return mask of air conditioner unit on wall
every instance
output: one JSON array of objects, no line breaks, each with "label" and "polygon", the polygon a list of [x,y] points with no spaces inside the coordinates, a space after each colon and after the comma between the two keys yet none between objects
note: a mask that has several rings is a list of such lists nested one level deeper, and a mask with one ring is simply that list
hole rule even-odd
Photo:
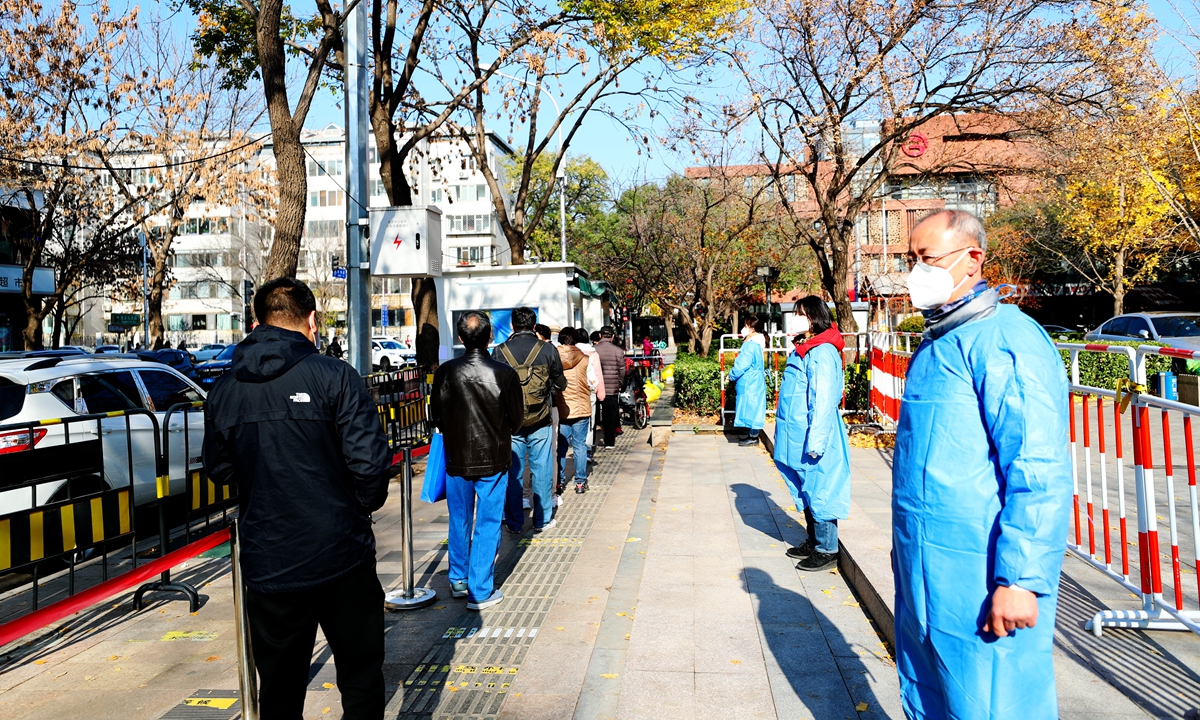
[{"label": "air conditioner unit on wall", "polygon": [[369,211],[370,221],[370,271],[373,276],[392,277],[419,277],[442,276],[442,213],[436,206],[411,206],[407,207],[373,208]]}]

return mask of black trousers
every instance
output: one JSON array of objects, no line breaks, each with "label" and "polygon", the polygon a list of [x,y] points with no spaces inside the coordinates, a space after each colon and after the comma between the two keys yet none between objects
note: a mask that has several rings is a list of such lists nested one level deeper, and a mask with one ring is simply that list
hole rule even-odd
[{"label": "black trousers", "polygon": [[605,398],[601,404],[601,409],[604,445],[610,447],[615,446],[616,436],[616,429],[618,426],[620,417],[619,406],[619,396],[615,393],[607,393]]},{"label": "black trousers", "polygon": [[384,657],[384,593],[377,576],[375,563],[371,562],[333,582],[319,587],[295,592],[266,594],[247,590],[247,606],[253,655],[260,679],[259,699],[261,720],[302,720],[317,626],[321,626],[334,657],[338,687],[346,720],[377,720],[382,719],[386,700],[382,668]]}]

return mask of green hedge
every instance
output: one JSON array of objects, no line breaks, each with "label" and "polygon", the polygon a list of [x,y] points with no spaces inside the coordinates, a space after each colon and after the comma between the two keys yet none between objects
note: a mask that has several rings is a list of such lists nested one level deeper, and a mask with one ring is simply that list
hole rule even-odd
[{"label": "green hedge", "polygon": [[906,318],[897,325],[896,330],[900,332],[920,333],[925,331],[925,326],[924,317],[919,314]]},{"label": "green hedge", "polygon": [[[1114,390],[1118,379],[1129,377],[1129,364],[1125,355],[1108,353],[1079,351],[1079,366],[1080,384],[1092,387]],[[1152,355],[1146,357],[1146,373],[1148,378],[1159,372],[1171,371],[1171,358]],[[1141,345],[1161,346],[1161,344],[1142,341],[1104,341],[1104,344],[1134,347]],[[1070,374],[1070,352],[1062,349],[1061,353],[1069,378]]]},{"label": "green hedge", "polygon": [[719,363],[715,360],[692,354],[680,352],[677,356],[674,366],[675,406],[688,411],[703,414],[716,414],[720,412],[720,372]]}]

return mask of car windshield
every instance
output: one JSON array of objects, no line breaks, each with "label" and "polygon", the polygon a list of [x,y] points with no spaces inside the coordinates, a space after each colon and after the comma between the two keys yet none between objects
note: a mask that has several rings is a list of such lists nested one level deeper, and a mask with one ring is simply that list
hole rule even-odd
[{"label": "car windshield", "polygon": [[218,354],[215,359],[220,360],[232,360],[236,346],[232,345],[227,347]]},{"label": "car windshield", "polygon": [[392,350],[401,350],[405,348],[397,342],[393,341],[380,341],[379,345],[380,344],[383,349]]},{"label": "car windshield", "polygon": [[1200,315],[1178,315],[1176,316],[1154,317],[1152,321],[1159,337],[1200,337]]}]

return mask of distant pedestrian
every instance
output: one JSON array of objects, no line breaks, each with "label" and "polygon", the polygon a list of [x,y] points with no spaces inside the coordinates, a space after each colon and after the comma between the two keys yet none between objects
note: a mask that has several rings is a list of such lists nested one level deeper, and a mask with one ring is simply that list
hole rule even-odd
[{"label": "distant pedestrian", "polygon": [[[597,424],[596,419],[598,403],[601,403],[608,393],[604,383],[603,367],[599,356],[590,340],[591,335],[599,333],[590,333],[585,329],[581,327],[575,329],[574,336],[576,343],[576,348],[588,356],[590,369],[595,373],[596,383],[590,398],[591,412],[588,425],[587,438],[589,457],[591,459],[595,442]],[[560,487],[559,491],[560,495],[565,488]]]},{"label": "distant pedestrian", "polygon": [[624,351],[614,343],[615,333],[614,328],[606,325],[599,330],[600,340],[595,345],[595,349],[600,358],[606,394],[601,406],[604,447],[614,447],[620,422],[619,395],[625,385],[626,373],[626,365]]},{"label": "distant pedestrian", "polygon": [[[572,447],[574,454],[574,471],[575,491],[578,495],[587,491],[588,467],[587,433],[590,425],[592,393],[597,383],[595,370],[586,355],[576,347],[574,328],[560,329],[560,343],[559,351],[567,382],[565,390],[558,394],[558,409],[560,420],[560,436]],[[564,453],[560,460],[562,476],[566,480],[566,458]]]},{"label": "distant pedestrian", "polygon": [[739,443],[740,447],[756,445],[765,422],[766,396],[766,381],[764,359],[766,338],[761,331],[762,321],[757,315],[749,314],[746,318],[741,332],[742,344],[729,374],[729,380],[736,383],[736,409],[734,421],[734,428],[745,428],[748,432]]},{"label": "distant pedestrian", "polygon": [[553,526],[554,445],[550,413],[553,392],[561,392],[566,385],[559,356],[551,344],[539,340],[533,332],[536,321],[536,313],[526,306],[511,311],[513,334],[493,351],[494,359],[515,369],[520,380],[524,398],[525,416],[521,427],[512,437],[512,460],[505,506],[505,525],[511,532],[518,533],[523,529],[524,516],[521,504],[524,472],[527,466],[531,472],[534,498],[532,518],[535,533]]},{"label": "distant pedestrian", "polygon": [[336,335],[331,340],[327,348],[327,354],[331,357],[339,360],[342,359],[344,353],[341,345]]},{"label": "distant pedestrian", "polygon": [[839,412],[844,385],[842,361],[843,339],[824,301],[811,294],[798,302],[800,331],[793,339],[794,352],[789,355],[779,393],[775,430],[775,460],[806,523],[807,537],[804,543],[787,551],[788,556],[799,560],[797,569],[814,571],[836,566],[838,558],[838,521],[849,517],[851,490],[848,434]]},{"label": "distant pedestrian", "polygon": [[925,314],[925,337],[908,363],[893,460],[893,566],[896,580],[895,635],[902,704],[908,717],[1007,720],[1050,720],[1058,717],[1053,654],[1056,604],[1067,536],[1072,493],[1072,464],[1068,442],[1068,384],[1062,360],[1045,331],[1015,305],[1002,303],[983,278],[987,239],[980,219],[963,211],[941,211],[922,220],[910,233],[909,258],[915,263],[907,281],[912,303]]},{"label": "distant pedestrian", "polygon": [[648,357],[652,355],[654,350],[654,346],[649,336],[648,335],[643,337],[642,344],[642,348],[644,356]]},{"label": "distant pedestrian", "polygon": [[449,576],[453,597],[468,597],[468,610],[480,610],[501,602],[504,593],[494,587],[494,568],[504,510],[508,471],[512,462],[511,434],[521,428],[525,414],[524,398],[516,371],[490,358],[486,352],[493,334],[487,313],[467,311],[458,319],[457,334],[466,351],[462,356],[442,364],[435,373],[430,399],[430,421],[443,432],[447,471],[447,508],[449,516]]},{"label": "distant pedestrian", "polygon": [[309,287],[294,278],[284,277],[265,283],[254,296],[254,312],[263,322],[235,347],[232,370],[217,381],[206,398],[203,461],[210,480],[220,485],[238,483],[242,545],[241,567],[245,578],[251,644],[260,682],[262,718],[301,718],[315,637],[319,625],[333,653],[344,718],[382,719],[385,705],[383,591],[377,576],[371,513],[383,506],[388,491],[391,457],[375,404],[361,377],[348,365],[319,355],[316,348],[316,301]]}]

